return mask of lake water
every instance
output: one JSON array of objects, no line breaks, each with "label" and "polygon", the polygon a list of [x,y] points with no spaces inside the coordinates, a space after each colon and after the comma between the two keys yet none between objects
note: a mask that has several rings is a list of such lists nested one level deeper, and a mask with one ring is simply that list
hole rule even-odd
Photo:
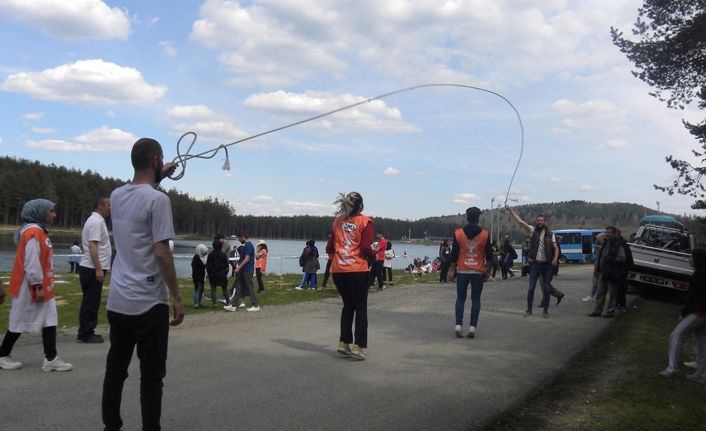
[{"label": "lake water", "polygon": [[[305,240],[270,240],[264,239],[268,246],[269,255],[266,272],[275,275],[301,272],[298,262],[299,255],[305,246]],[[406,267],[416,257],[428,256],[432,259],[438,255],[439,243],[429,245],[400,243],[392,243],[397,257],[393,261],[393,268],[400,269]],[[175,240],[174,258],[178,277],[189,277],[191,273],[190,263],[195,251],[196,245],[202,243],[210,247],[212,239],[205,239],[198,240]],[[69,268],[68,258],[69,254],[69,249],[73,242],[81,240],[79,236],[56,234],[50,234],[54,249],[54,267],[57,272],[68,272]],[[11,271],[16,250],[11,234],[0,234],[0,271],[5,272]],[[326,243],[323,239],[316,242],[321,258],[322,272],[326,262],[325,247]],[[241,244],[235,239],[230,239],[229,244],[236,247]],[[261,238],[251,238],[252,243],[256,245]],[[405,251],[407,252],[407,259],[402,258]]]}]

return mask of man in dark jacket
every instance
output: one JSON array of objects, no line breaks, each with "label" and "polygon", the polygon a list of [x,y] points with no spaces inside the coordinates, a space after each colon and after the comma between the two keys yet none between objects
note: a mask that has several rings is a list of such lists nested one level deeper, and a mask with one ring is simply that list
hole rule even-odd
[{"label": "man in dark jacket", "polygon": [[606,299],[606,294],[608,297],[608,305],[604,317],[609,318],[614,317],[618,290],[621,284],[624,283],[627,275],[626,260],[627,251],[626,253],[627,244],[625,240],[619,235],[617,229],[613,226],[608,226],[606,229],[605,241],[598,257],[597,272],[601,273],[598,288],[596,295],[594,311],[588,315],[591,317],[600,317],[603,311]]},{"label": "man in dark jacket", "polygon": [[439,249],[440,269],[440,276],[439,283],[446,283],[451,262],[451,247],[448,242],[448,240],[444,239],[441,244]]},{"label": "man in dark jacket", "polygon": [[216,293],[219,286],[223,289],[223,298],[218,300],[221,302],[225,302],[229,299],[227,283],[228,284],[228,255],[222,251],[223,246],[223,242],[217,239],[212,242],[213,249],[207,257],[206,268],[211,288],[211,298],[213,306],[215,307],[217,298]]}]

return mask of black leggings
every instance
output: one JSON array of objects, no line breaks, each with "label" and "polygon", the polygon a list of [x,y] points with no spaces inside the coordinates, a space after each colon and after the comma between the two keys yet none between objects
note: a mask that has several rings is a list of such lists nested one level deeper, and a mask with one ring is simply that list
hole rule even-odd
[{"label": "black leggings", "polygon": [[[368,325],[367,314],[367,305],[369,276],[368,272],[348,272],[344,273],[332,273],[333,280],[343,300],[343,308],[341,313],[340,332],[340,341],[349,344],[354,343],[363,348],[367,348],[367,329]],[[355,335],[353,332],[352,327],[355,320]]]},{"label": "black leggings", "polygon": [[386,275],[386,276],[383,277],[383,279],[389,281],[387,282],[392,283],[392,268],[390,267],[384,267]]},{"label": "black leggings", "polygon": [[[42,336],[44,352],[45,356],[48,361],[55,359],[57,355],[56,346],[56,326],[42,328]],[[9,356],[16,342],[20,338],[21,333],[12,332],[8,330],[6,333],[1,346],[0,347],[0,357]]]}]

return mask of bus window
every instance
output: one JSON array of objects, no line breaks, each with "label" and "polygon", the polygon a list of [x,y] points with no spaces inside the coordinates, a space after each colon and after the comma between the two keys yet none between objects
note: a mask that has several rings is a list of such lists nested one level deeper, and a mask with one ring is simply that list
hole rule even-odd
[{"label": "bus window", "polygon": [[582,253],[585,254],[592,254],[593,252],[593,244],[592,237],[587,235],[586,236],[582,236]]}]

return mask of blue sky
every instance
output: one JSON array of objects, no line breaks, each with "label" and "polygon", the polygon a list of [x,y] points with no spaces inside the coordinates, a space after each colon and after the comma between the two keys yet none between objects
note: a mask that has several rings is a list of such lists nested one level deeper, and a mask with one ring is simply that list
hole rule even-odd
[{"label": "blue sky", "polygon": [[[609,39],[611,24],[629,32],[641,2],[630,0],[543,1],[513,0],[401,1],[271,0],[244,2],[216,0],[194,1],[0,0],[0,36],[4,42],[0,68],[0,153],[128,179],[132,173],[128,153],[136,138],[147,136],[161,141],[167,160],[175,157],[177,137],[190,130],[199,134],[195,151],[201,151],[382,93],[417,84],[454,83],[484,87],[500,93],[512,101],[522,115],[525,128],[525,153],[509,196],[520,203],[578,199],[597,202],[630,201],[676,213],[689,213],[690,199],[654,191],[652,184],[668,184],[675,176],[663,158],[670,153],[686,159],[697,144],[681,125],[681,118],[699,119],[696,110],[674,111],[648,95],[650,88],[630,74],[631,66]],[[503,101],[485,93],[459,89],[425,89],[396,96],[230,148],[231,172],[221,170],[225,156],[188,162],[184,179],[162,183],[200,198],[210,196],[231,201],[239,214],[330,214],[336,193],[355,190],[364,194],[367,214],[407,219],[457,213],[472,205],[488,208],[491,198],[503,199],[519,153],[521,137],[514,112]]]}]

